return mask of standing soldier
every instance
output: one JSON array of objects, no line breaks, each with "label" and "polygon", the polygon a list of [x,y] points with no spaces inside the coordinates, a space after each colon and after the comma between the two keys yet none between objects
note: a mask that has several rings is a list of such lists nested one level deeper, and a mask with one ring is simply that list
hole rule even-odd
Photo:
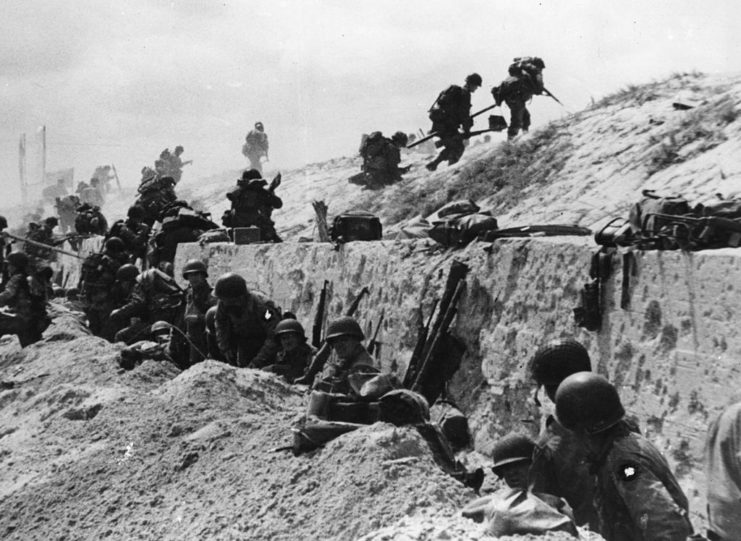
[{"label": "standing soldier", "polygon": [[183,268],[182,275],[189,283],[186,292],[185,324],[187,337],[190,341],[189,348],[189,365],[193,365],[204,360],[204,356],[207,350],[205,316],[208,310],[216,304],[216,299],[212,294],[212,289],[207,281],[208,275],[206,266],[202,261],[193,259],[186,262]]},{"label": "standing soldier", "polygon": [[182,176],[182,167],[192,163],[192,160],[183,161],[181,156],[184,151],[184,146],[178,145],[170,156],[168,164],[168,173],[174,180],[176,185],[179,182]]},{"label": "standing soldier", "polygon": [[317,350],[308,343],[303,326],[296,319],[285,319],[276,324],[275,335],[280,341],[281,349],[278,353],[275,363],[264,367],[264,370],[283,376],[289,383],[302,376],[309,365]]},{"label": "standing soldier", "polygon": [[242,152],[250,161],[250,168],[262,173],[262,165],[261,160],[262,156],[268,157],[269,146],[268,137],[264,130],[263,122],[257,122],[254,128],[246,135],[245,142],[242,148]]},{"label": "standing soldier", "polygon": [[126,249],[132,256],[133,262],[140,258],[143,262],[146,256],[149,233],[149,228],[144,222],[145,212],[142,207],[135,205],[127,209],[127,220],[118,220],[111,226],[109,235],[118,237],[124,242]]},{"label": "standing soldier", "polygon": [[245,279],[234,273],[226,273],[216,281],[214,292],[218,300],[216,307],[214,326],[218,346],[227,363],[239,367],[260,368],[274,363],[278,348],[275,338],[275,328],[280,318],[279,313],[273,302],[256,293],[248,291]]},{"label": "standing soldier", "polygon": [[605,378],[591,372],[578,372],[567,377],[560,385],[556,393],[556,414],[560,424],[576,433],[586,447],[591,469],[595,476],[595,502],[599,523],[599,533],[608,541],[652,541],[656,540],[683,541],[692,534],[692,527],[688,517],[688,501],[662,454],[646,439],[633,431],[622,421],[625,413],[616,389]]},{"label": "standing soldier", "polygon": [[75,220],[77,213],[77,209],[80,205],[80,201],[78,197],[74,195],[69,195],[62,198],[57,198],[55,201],[55,206],[60,223],[60,228],[62,233],[65,234],[69,231],[74,230]]},{"label": "standing soldier", "polygon": [[[532,492],[544,493],[565,498],[573,510],[576,525],[589,524],[592,530],[597,529],[597,518],[593,503],[593,482],[586,460],[586,450],[574,433],[564,428],[553,416],[549,415],[537,441],[529,476],[529,485]],[[538,349],[532,360],[530,368],[531,377],[539,387],[543,386],[549,399],[554,403],[557,388],[565,378],[576,372],[591,371],[591,363],[587,350],[576,340],[569,338],[552,341]]]},{"label": "standing soldier", "polygon": [[497,106],[500,106],[503,101],[507,104],[510,110],[510,121],[507,133],[510,140],[516,136],[521,128],[523,132],[528,132],[531,121],[530,114],[526,107],[526,103],[531,100],[533,96],[542,94],[544,90],[542,71],[545,67],[543,60],[537,57],[523,57],[515,59],[509,67],[509,76],[491,91]]},{"label": "standing soldier", "polygon": [[106,241],[102,252],[89,255],[83,262],[80,280],[78,287],[84,299],[85,313],[87,317],[90,331],[95,335],[111,340],[114,335],[105,333],[109,328],[108,319],[115,306],[112,296],[119,268],[128,261],[123,241],[116,237],[111,237]]},{"label": "standing soldier", "polygon": [[281,199],[274,194],[272,186],[266,189],[267,182],[261,178],[259,171],[253,169],[244,172],[241,179],[237,181],[237,186],[225,195],[231,202],[231,210],[226,212],[222,220],[224,227],[246,227],[255,226],[259,228],[261,240],[272,242],[282,242],[275,229],[275,225],[271,218],[273,209],[280,209],[283,204]]},{"label": "standing soldier", "polygon": [[37,291],[30,287],[27,270],[30,262],[28,256],[23,252],[13,252],[7,256],[6,261],[10,278],[3,291],[0,295],[0,306],[7,306],[13,311],[15,315],[0,314],[0,336],[15,334],[19,339],[21,347],[25,347],[41,339],[43,331],[48,327],[50,320],[46,311],[46,296],[45,291]]},{"label": "standing soldier", "polygon": [[[463,154],[465,148],[464,141],[468,135],[473,124],[473,120],[470,116],[471,102],[471,94],[477,90],[483,83],[480,74],[474,73],[467,76],[463,87],[452,85],[445,90],[441,92],[429,112],[429,117],[432,122],[431,133],[435,133],[439,139],[439,143],[443,148],[438,157],[426,165],[428,170],[434,171],[440,163],[447,160],[449,165],[456,163]],[[462,127],[463,133],[458,130]]]}]

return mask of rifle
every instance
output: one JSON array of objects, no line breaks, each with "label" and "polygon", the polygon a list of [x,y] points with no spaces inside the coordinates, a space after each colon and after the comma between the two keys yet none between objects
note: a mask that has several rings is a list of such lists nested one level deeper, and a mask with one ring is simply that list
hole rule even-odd
[{"label": "rifle", "polygon": [[320,295],[320,297],[312,329],[312,345],[317,348],[319,348],[321,344],[323,325],[324,321],[326,304],[329,282],[328,280],[324,280],[323,286]]},{"label": "rifle", "polygon": [[[437,132],[433,132],[417,140],[413,143],[404,148],[410,149],[438,135]],[[498,106],[494,104],[478,111],[468,117],[472,119]],[[476,135],[490,131],[494,131],[489,129],[487,130],[482,130],[475,132],[471,132],[470,136]]]},{"label": "rifle", "polygon": [[543,93],[555,100],[556,102],[565,108],[564,104],[550,92],[547,88],[543,87]]},{"label": "rifle", "polygon": [[[331,352],[331,348],[328,342],[325,340],[315,355],[303,376],[295,380],[294,383],[305,383],[310,384],[313,380],[317,373],[321,371]],[[345,313],[346,316],[353,316],[357,310],[363,297],[369,293],[368,287],[363,287],[356,297],[353,302]]]},{"label": "rifle", "polygon": [[51,245],[49,245],[25,238],[21,237],[5,232],[3,232],[3,235],[10,238],[42,248],[73,257],[83,260],[85,258],[78,254],[61,249]]},{"label": "rifle", "polygon": [[[462,292],[462,287],[465,283],[465,277],[469,269],[468,266],[458,261],[453,261],[447,279],[443,295],[439,305],[438,312],[430,334],[424,333],[422,346],[418,342],[413,355],[404,378],[405,385],[409,385],[416,392],[423,388],[433,362],[439,355],[442,341],[455,314],[456,308],[455,306]],[[425,396],[429,399],[430,392]]]},{"label": "rifle", "polygon": [[[409,363],[407,367],[403,381],[404,388],[410,388],[413,384],[416,373],[416,368],[420,359],[429,334],[430,328],[435,311],[440,299],[435,299],[427,321],[426,325],[419,325],[417,334],[418,338]],[[418,310],[420,323],[423,322],[421,305]]]},{"label": "rifle", "polygon": [[116,168],[114,164],[111,164],[111,168],[114,174],[114,176],[120,193],[121,189],[121,184],[117,172]]},{"label": "rifle", "polygon": [[385,312],[386,311],[382,310],[381,314],[374,333],[373,337],[369,343],[368,350],[369,354],[373,355],[376,350],[381,346],[377,339],[385,316]]},{"label": "rifle", "polygon": [[282,177],[281,173],[278,173],[273,179],[270,184],[268,188],[268,191],[272,193],[280,186],[282,181]]}]

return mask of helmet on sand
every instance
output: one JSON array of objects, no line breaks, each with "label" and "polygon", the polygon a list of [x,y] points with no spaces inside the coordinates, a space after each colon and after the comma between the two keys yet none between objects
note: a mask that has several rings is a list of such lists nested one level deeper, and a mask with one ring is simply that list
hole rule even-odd
[{"label": "helmet on sand", "polygon": [[569,376],[560,384],[556,393],[556,416],[560,424],[571,431],[583,431],[591,435],[606,430],[620,421],[624,417],[625,412],[616,389],[604,377],[592,372],[579,372]]},{"label": "helmet on sand", "polygon": [[235,273],[230,272],[219,277],[215,284],[214,291],[215,296],[220,299],[231,298],[235,298],[246,295],[248,292],[246,282],[243,277]]},{"label": "helmet on sand", "polygon": [[523,434],[514,434],[510,433],[498,440],[494,446],[492,455],[494,462],[491,469],[496,470],[504,466],[527,461],[528,462],[532,461],[532,456],[535,449],[535,443],[531,437]]},{"label": "helmet on sand", "polygon": [[353,337],[359,340],[363,340],[365,336],[356,320],[349,316],[343,316],[332,321],[328,324],[326,340],[330,341],[343,336],[348,336]]},{"label": "helmet on sand", "polygon": [[563,338],[548,342],[537,350],[530,364],[531,378],[541,385],[558,385],[567,377],[575,372],[591,371],[591,364],[588,352],[582,344],[572,338]]}]

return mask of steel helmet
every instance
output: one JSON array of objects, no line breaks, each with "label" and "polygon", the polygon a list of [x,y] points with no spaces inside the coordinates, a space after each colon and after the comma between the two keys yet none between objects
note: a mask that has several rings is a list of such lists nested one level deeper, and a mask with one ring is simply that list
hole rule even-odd
[{"label": "steel helmet", "polygon": [[401,146],[406,146],[408,142],[408,136],[404,132],[398,131],[393,134],[391,138],[393,142],[398,144]]},{"label": "steel helmet", "polygon": [[481,76],[477,73],[472,73],[466,77],[465,82],[468,84],[477,86],[481,87],[483,82]]},{"label": "steel helmet", "polygon": [[152,324],[149,332],[153,335],[165,334],[170,332],[171,326],[168,322],[160,320]]},{"label": "steel helmet", "polygon": [[563,338],[548,342],[537,350],[530,363],[531,378],[541,385],[558,385],[567,377],[575,372],[591,371],[591,363],[588,352],[584,346],[572,338]]},{"label": "steel helmet", "polygon": [[220,299],[229,298],[236,298],[242,296],[247,295],[248,291],[246,282],[243,277],[235,273],[230,272],[219,277],[215,284],[214,291],[215,296]]},{"label": "steel helmet", "polygon": [[145,217],[145,212],[146,212],[144,208],[138,205],[133,205],[128,209],[127,213],[127,217],[131,219],[141,219]]},{"label": "steel helmet", "polygon": [[282,319],[277,325],[275,329],[275,335],[278,336],[285,334],[295,333],[300,335],[301,338],[305,338],[305,331],[301,323],[294,319]]},{"label": "steel helmet", "polygon": [[12,265],[18,269],[22,269],[29,265],[29,259],[27,253],[20,251],[9,253],[9,255],[6,258],[7,262]]},{"label": "steel helmet", "polygon": [[494,446],[493,451],[493,459],[494,463],[491,468],[495,471],[503,466],[526,461],[531,462],[535,447],[535,443],[531,437],[523,434],[518,434],[510,433],[498,440]]},{"label": "steel helmet", "polygon": [[125,250],[125,244],[121,238],[113,236],[106,240],[105,245],[105,250],[107,251],[120,252]]},{"label": "steel helmet", "polygon": [[604,431],[614,425],[622,419],[625,413],[617,391],[614,386],[602,376],[592,372],[579,372],[569,376],[560,384],[556,393],[556,415],[560,424],[571,431],[581,431],[592,434]]},{"label": "steel helmet", "polygon": [[8,223],[6,217],[4,216],[0,216],[0,230],[8,227]]},{"label": "steel helmet", "polygon": [[259,121],[255,123],[255,128],[261,131],[264,129],[263,123]]},{"label": "steel helmet", "polygon": [[198,273],[202,273],[206,277],[208,276],[207,269],[206,265],[200,260],[192,259],[187,261],[183,268],[182,273],[183,278],[187,278],[187,274]]},{"label": "steel helmet", "polygon": [[331,321],[328,325],[326,339],[329,341],[344,336],[350,336],[358,339],[359,340],[363,340],[365,336],[356,320],[349,316],[344,316]]},{"label": "steel helmet", "polygon": [[120,266],[116,272],[116,280],[120,282],[127,281],[135,281],[140,272],[136,265],[128,263]]}]

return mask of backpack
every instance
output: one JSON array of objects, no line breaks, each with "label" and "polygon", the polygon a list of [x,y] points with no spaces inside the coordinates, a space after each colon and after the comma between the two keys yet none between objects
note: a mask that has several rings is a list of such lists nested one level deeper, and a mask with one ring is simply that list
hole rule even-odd
[{"label": "backpack", "polygon": [[520,76],[524,74],[535,78],[546,67],[542,59],[538,57],[524,56],[526,57],[517,57],[513,59],[513,61],[508,68],[508,73],[513,76]]},{"label": "backpack", "polygon": [[477,212],[481,209],[476,203],[469,199],[462,199],[453,201],[446,204],[437,211],[438,218],[442,218],[456,214],[472,214]]},{"label": "backpack", "polygon": [[[631,229],[635,235],[646,239],[660,236],[662,232],[662,221],[652,215],[668,215],[679,216],[691,214],[691,210],[688,201],[681,196],[672,196],[664,197],[656,195],[653,190],[642,190],[644,198],[632,206],[629,213],[629,220]],[[663,249],[669,249],[673,246],[657,246]]]},{"label": "backpack", "polygon": [[496,230],[498,227],[497,220],[487,212],[480,212],[478,213],[458,214],[447,216],[445,220],[434,222],[433,226],[428,233],[431,238],[439,243],[449,247],[458,247],[466,245],[476,238],[480,234],[489,231]]},{"label": "backpack", "polygon": [[336,242],[366,241],[379,240],[382,238],[382,226],[378,217],[370,213],[362,211],[351,211],[339,215],[335,217],[329,232],[331,239]]},{"label": "backpack", "polygon": [[371,133],[362,143],[360,151],[361,156],[366,159],[370,159],[379,156],[383,153],[386,143],[386,139],[379,130]]}]

